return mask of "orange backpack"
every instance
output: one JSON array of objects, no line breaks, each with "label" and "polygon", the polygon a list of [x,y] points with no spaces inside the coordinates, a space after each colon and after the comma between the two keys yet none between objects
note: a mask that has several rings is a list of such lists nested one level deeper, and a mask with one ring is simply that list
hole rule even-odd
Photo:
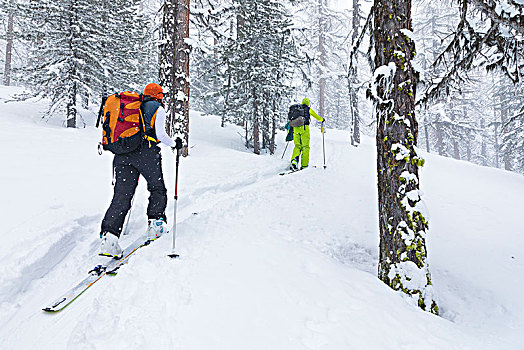
[{"label": "orange backpack", "polygon": [[124,154],[133,151],[139,147],[144,135],[145,129],[142,116],[141,107],[143,99],[143,95],[130,91],[124,91],[126,92],[116,93],[103,99],[100,109],[96,126],[98,127],[103,115],[102,132],[102,140],[101,144],[103,149],[110,151],[115,154]]}]

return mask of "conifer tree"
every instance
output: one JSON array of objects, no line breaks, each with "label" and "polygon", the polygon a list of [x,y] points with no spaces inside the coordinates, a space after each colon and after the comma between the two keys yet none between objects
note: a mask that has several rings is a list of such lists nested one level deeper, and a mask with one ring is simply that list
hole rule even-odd
[{"label": "conifer tree", "polygon": [[192,14],[195,21],[196,38],[193,42],[192,59],[194,63],[190,66],[191,74],[191,97],[192,105],[205,113],[218,115],[222,116],[222,128],[226,123],[225,97],[221,90],[227,85],[230,78],[227,67],[223,63],[223,53],[228,42],[234,40],[234,11],[229,1],[217,1],[209,0],[194,2],[195,6],[192,10]]},{"label": "conifer tree", "polygon": [[183,155],[188,156],[189,128],[189,94],[190,90],[189,81],[189,61],[190,47],[187,41],[189,34],[189,24],[190,4],[190,0],[165,0],[163,7],[163,19],[161,35],[161,39],[160,80],[161,85],[168,90],[169,94],[166,95],[165,101],[167,109],[167,121],[169,125],[169,133],[172,137],[176,135],[180,136],[184,142]]},{"label": "conifer tree", "polygon": [[[352,113],[359,113],[351,109],[352,100],[355,104],[357,100],[348,95],[348,88],[352,89],[357,87],[356,76],[352,78],[353,85],[351,85],[348,76],[358,73],[348,72],[348,59],[353,27],[347,25],[352,22],[351,11],[344,11],[332,8],[329,1],[323,0],[301,0],[295,11],[295,27],[299,34],[298,39],[299,44],[302,48],[301,53],[305,58],[300,68],[302,74],[303,84],[298,89],[303,96],[309,96],[317,107],[317,112],[323,117],[327,117],[327,124],[331,127],[345,129],[353,129],[354,125],[351,125]],[[347,97],[342,98],[343,91]],[[360,22],[360,12],[358,20]]]},{"label": "conifer tree", "polygon": [[[358,82],[358,71],[356,65],[350,63],[348,69],[347,79],[349,94],[351,118],[350,125],[350,138],[352,146],[358,146],[360,143],[360,115],[358,105],[358,90],[357,86]],[[357,43],[361,25],[360,24],[362,17],[360,11],[360,7],[359,0],[353,0],[352,17],[351,21],[352,33],[352,48],[356,46]]]},{"label": "conifer tree", "polygon": [[289,97],[294,55],[294,46],[291,40],[290,29],[291,23],[289,15],[281,2],[273,0],[256,1],[252,0],[244,1],[234,0],[237,22],[237,38],[228,42],[224,48],[223,57],[225,65],[228,69],[226,74],[230,74],[224,94],[227,98],[226,108],[230,120],[240,122],[244,126],[246,147],[253,148],[255,154],[259,154],[264,146],[268,147],[270,152],[274,151],[274,139],[278,122],[286,112],[286,101]]},{"label": "conifer tree", "polygon": [[[140,9],[140,0],[102,0],[97,3],[105,10],[92,13],[98,16],[97,20],[103,29],[94,35],[102,40],[101,50],[96,56],[100,59],[104,69],[104,84],[101,88],[109,93],[127,89],[140,91],[145,82],[146,76],[150,78],[152,67],[158,68],[156,53],[151,49],[155,42],[152,33],[152,23],[148,20]],[[154,77],[157,77],[158,69],[156,71]]]},{"label": "conifer tree", "polygon": [[5,17],[7,21],[6,26],[5,38],[6,42],[5,53],[5,61],[3,79],[3,85],[9,86],[11,82],[12,72],[13,51],[14,33],[14,20],[16,8],[16,4],[15,0],[9,0],[0,2],[0,6],[3,10],[0,12],[0,16]]},{"label": "conifer tree", "polygon": [[100,51],[100,44],[93,34],[98,32],[98,24],[91,15],[91,4],[86,0],[70,0],[64,1],[50,0],[36,2],[32,0],[29,4],[28,13],[29,19],[42,25],[32,27],[30,35],[33,42],[32,55],[34,57],[32,66],[28,70],[28,81],[38,96],[51,99],[51,104],[46,116],[51,117],[57,110],[66,112],[66,127],[76,127],[77,123],[78,107],[78,95],[88,95],[91,90],[91,84],[97,84],[99,79],[103,74],[102,66],[95,55]]},{"label": "conifer tree", "polygon": [[[445,68],[428,87],[420,99],[421,103],[437,100],[443,93],[452,94],[469,79],[469,72],[478,67],[484,67],[499,74],[504,74],[514,85],[513,89],[517,89],[523,77],[522,67],[524,63],[524,55],[522,51],[524,28],[524,4],[516,1],[506,1],[454,0],[459,9],[454,27],[445,44],[433,65]],[[511,143],[521,135],[518,122],[522,122],[522,105],[517,98],[507,104],[512,109],[499,108],[502,120],[488,122],[490,112],[485,114],[481,137],[484,141],[481,145],[479,153],[480,164],[489,164],[490,153],[487,148],[485,135],[492,126],[502,124],[500,129],[504,134],[501,145],[504,155],[504,168],[510,168],[511,158],[510,153],[519,149],[512,146],[505,148],[505,144]],[[487,107],[493,111],[493,104]],[[498,154],[496,149],[494,153],[496,158]]]},{"label": "conifer tree", "polygon": [[524,87],[521,82],[515,85],[507,79],[501,79],[496,85],[494,93],[497,103],[497,112],[499,116],[501,141],[500,150],[502,155],[503,169],[517,171],[524,174],[524,100],[523,95],[524,91]]},{"label": "conifer tree", "polygon": [[33,92],[30,96],[48,98],[51,102],[45,117],[50,118],[58,111],[66,113],[66,127],[77,127],[78,108],[87,106],[90,100],[97,99],[102,95],[141,86],[139,70],[144,59],[141,55],[145,44],[149,40],[142,28],[148,24],[138,10],[139,0],[96,1],[92,0],[31,0],[21,8],[24,15],[23,31],[25,34],[24,38],[30,45],[29,62],[26,72],[26,80]]},{"label": "conifer tree", "polygon": [[428,267],[426,245],[425,241],[428,222],[424,212],[419,190],[419,167],[425,163],[417,154],[416,148],[418,133],[418,125],[415,116],[415,99],[418,76],[412,65],[415,52],[411,19],[411,1],[399,0],[375,0],[373,8],[374,20],[372,40],[375,52],[374,65],[374,83],[372,91],[375,99],[375,114],[377,122],[377,157],[380,239],[379,278],[395,290],[401,291],[410,296],[419,307],[427,311],[438,314],[438,307],[433,297],[431,277]]}]

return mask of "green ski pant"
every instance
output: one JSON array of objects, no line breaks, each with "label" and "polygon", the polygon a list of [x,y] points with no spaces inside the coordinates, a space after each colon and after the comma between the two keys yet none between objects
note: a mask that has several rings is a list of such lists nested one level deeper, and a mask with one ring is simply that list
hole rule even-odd
[{"label": "green ski pant", "polygon": [[293,129],[294,146],[295,145],[292,156],[292,160],[300,156],[301,155],[301,167],[307,167],[309,163],[310,139],[310,134],[309,125],[303,125],[305,126],[295,127]]}]

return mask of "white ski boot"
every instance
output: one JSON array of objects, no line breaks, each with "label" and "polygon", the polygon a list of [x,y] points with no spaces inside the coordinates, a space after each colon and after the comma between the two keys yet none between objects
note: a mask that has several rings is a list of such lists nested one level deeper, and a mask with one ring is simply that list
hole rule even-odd
[{"label": "white ski boot", "polygon": [[118,242],[118,237],[113,234],[109,232],[103,232],[101,236],[100,251],[99,255],[104,256],[116,258],[122,258],[122,250]]},{"label": "white ski boot", "polygon": [[162,219],[151,219],[148,221],[147,238],[149,240],[155,240],[161,236],[167,231],[166,222]]}]

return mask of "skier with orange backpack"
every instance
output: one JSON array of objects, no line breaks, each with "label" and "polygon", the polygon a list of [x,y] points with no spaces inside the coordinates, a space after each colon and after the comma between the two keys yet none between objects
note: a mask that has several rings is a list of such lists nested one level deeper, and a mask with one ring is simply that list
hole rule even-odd
[{"label": "skier with orange backpack", "polygon": [[167,205],[167,192],[164,182],[159,144],[162,143],[170,147],[180,147],[182,143],[178,138],[176,144],[167,134],[165,130],[166,114],[163,103],[163,91],[161,86],[155,83],[151,83],[146,86],[142,95],[132,92],[125,92],[109,96],[102,105],[104,115],[102,147],[115,153],[113,164],[116,179],[113,198],[101,224],[100,242],[100,255],[118,258],[122,256],[122,250],[118,242],[126,216],[131,206],[131,202],[137,186],[140,174],[145,178],[150,195],[147,210],[148,221],[147,240],[153,240],[159,237],[167,230],[165,209]]}]

